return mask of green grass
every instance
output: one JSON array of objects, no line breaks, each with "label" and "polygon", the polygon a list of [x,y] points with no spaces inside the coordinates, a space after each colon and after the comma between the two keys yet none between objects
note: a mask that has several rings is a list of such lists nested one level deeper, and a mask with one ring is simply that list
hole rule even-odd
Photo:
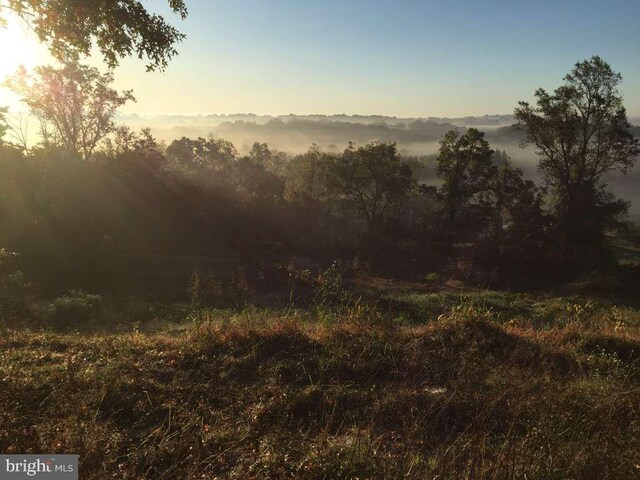
[{"label": "green grass", "polygon": [[324,311],[246,309],[242,311],[202,310],[182,316],[177,308],[171,321],[145,320],[130,324],[129,331],[107,332],[103,329],[63,334],[50,327],[5,329],[0,340],[0,452],[79,453],[82,479],[124,478],[315,479],[630,479],[639,477],[638,452],[640,448],[640,310],[583,298],[459,289],[447,292],[409,291],[404,286],[389,293],[425,316],[421,321],[398,321],[397,311],[378,310],[364,303],[356,303],[331,315]]},{"label": "green grass", "polygon": [[389,309],[391,314],[396,313],[399,319],[409,323],[418,324],[428,323],[456,309],[470,308],[491,313],[493,321],[526,324],[531,324],[538,328],[548,328],[560,326],[581,319],[589,319],[606,317],[622,311],[623,315],[632,314],[637,310],[630,306],[624,306],[625,302],[612,296],[578,294],[572,293],[569,288],[566,293],[532,292],[513,292],[484,289],[460,285],[449,286],[443,285],[438,288],[420,288],[415,286],[410,289],[404,284],[369,286],[365,291],[367,296],[380,299]]},{"label": "green grass", "polygon": [[616,238],[611,242],[616,257],[619,263],[623,265],[635,266],[640,265],[640,246],[622,238]]}]

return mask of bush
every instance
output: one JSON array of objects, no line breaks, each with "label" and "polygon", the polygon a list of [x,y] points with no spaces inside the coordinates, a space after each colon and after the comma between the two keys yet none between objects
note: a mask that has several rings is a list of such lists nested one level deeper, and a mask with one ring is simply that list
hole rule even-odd
[{"label": "bush", "polygon": [[231,307],[234,308],[242,308],[246,305],[251,294],[251,286],[243,269],[239,266],[226,281],[211,275],[205,275],[201,276],[197,270],[193,272],[189,281],[187,291],[191,309],[197,310],[204,306],[208,307],[221,308]]},{"label": "bush", "polygon": [[0,249],[0,319],[20,313],[24,310],[24,304],[23,300],[26,288],[28,286],[23,273],[21,271],[7,272],[5,266],[5,262],[8,258],[17,255],[4,249]]},{"label": "bush", "polygon": [[25,289],[27,285],[23,273],[19,271],[6,275],[0,277],[0,318],[19,313],[24,309],[23,302],[23,297]]},{"label": "bush", "polygon": [[70,290],[67,294],[54,300],[53,303],[54,311],[53,320],[56,327],[63,327],[79,325],[84,325],[98,317],[103,313],[103,301],[100,295],[86,293],[80,290]]}]

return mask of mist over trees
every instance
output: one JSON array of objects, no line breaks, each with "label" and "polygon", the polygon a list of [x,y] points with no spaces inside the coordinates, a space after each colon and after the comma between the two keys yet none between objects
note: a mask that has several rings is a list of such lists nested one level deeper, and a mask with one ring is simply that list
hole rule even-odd
[{"label": "mist over trees", "polygon": [[339,153],[348,142],[360,145],[375,141],[396,142],[399,151],[407,151],[414,155],[431,154],[437,150],[438,142],[447,131],[454,128],[465,129],[481,122],[486,122],[487,135],[493,138],[493,134],[499,127],[513,124],[514,120],[512,115],[465,118],[407,118],[383,116],[345,115],[282,115],[276,116],[248,114],[210,115],[130,115],[118,115],[117,120],[134,128],[150,127],[158,139],[169,142],[176,138],[206,136],[212,133],[216,136],[230,140],[243,152],[247,151],[256,140],[291,153],[303,153],[313,142],[331,153]]},{"label": "mist over trees", "polygon": [[[520,102],[512,115],[454,118],[401,118],[378,115],[229,115],[145,117],[117,113],[134,95],[114,88],[114,69],[125,56],[143,58],[149,70],[164,70],[185,36],[140,0],[0,0],[0,29],[7,11],[23,20],[47,46],[59,65],[19,71],[4,84],[18,94],[30,113],[0,109],[0,371],[0,437],[0,450],[21,458],[21,452],[42,452],[47,465],[52,454],[74,454],[85,478],[298,478],[302,479],[549,478],[637,478],[640,389],[640,225],[628,221],[632,197],[640,209],[639,172],[631,170],[640,155],[640,127],[631,126],[618,88],[623,77],[597,56],[578,63],[555,91],[536,90],[534,103]],[[253,34],[281,36],[282,20],[293,11],[297,18],[287,24],[314,41],[309,20],[322,26],[320,41],[332,33],[315,10],[305,19],[297,3],[252,5],[267,28],[263,30],[242,10],[240,29],[223,25],[225,42],[245,41]],[[394,13],[368,31],[331,6],[331,14],[367,45],[383,25],[386,45],[356,78],[390,64],[384,56],[402,12],[377,5],[355,21],[381,10]],[[280,57],[288,45],[272,57],[249,56],[252,70],[263,61],[281,76],[292,71]],[[0,471],[34,474],[41,462],[7,461]],[[483,18],[464,18],[468,5],[452,14],[453,26],[487,25]],[[80,62],[97,49],[109,69],[104,73]],[[323,94],[324,72],[311,80],[304,95]],[[168,0],[168,10],[184,20],[187,0]],[[315,49],[296,68],[326,59]],[[215,15],[234,9],[229,3],[209,7]],[[211,43],[216,18],[208,17],[206,39]],[[402,100],[387,81],[375,84]],[[187,72],[202,83],[201,68]],[[396,75],[395,70],[381,68],[377,75]],[[332,68],[345,61],[341,50]]]},{"label": "mist over trees", "polygon": [[[18,76],[9,83],[41,121],[43,143],[32,149],[4,142],[0,164],[4,194],[0,199],[3,246],[20,254],[20,267],[43,288],[54,288],[58,285],[90,286],[98,289],[125,288],[120,280],[125,272],[138,287],[160,284],[169,291],[184,280],[195,265],[205,260],[221,275],[243,266],[251,257],[251,280],[263,286],[282,278],[281,263],[296,257],[317,261],[356,254],[402,264],[458,268],[469,263],[475,269],[529,277],[572,274],[612,263],[604,234],[623,227],[627,203],[614,198],[605,185],[608,171],[630,169],[638,153],[638,140],[634,138],[616,89],[621,77],[598,57],[578,64],[554,95],[538,90],[536,107],[522,102],[515,112],[521,134],[538,149],[541,186],[525,176],[504,151],[492,147],[490,138],[476,128],[421,121],[389,127],[375,122],[357,127],[409,135],[436,135],[440,140],[436,156],[412,155],[386,140],[323,148],[314,144],[303,153],[289,154],[258,140],[240,151],[231,141],[212,136],[177,138],[169,143],[159,142],[150,129],[135,130],[114,124],[114,111],[133,95],[111,89],[112,76],[75,63],[37,70],[34,77]],[[256,261],[255,244],[277,245],[279,261]],[[331,132],[340,126],[350,134],[353,124],[342,119],[338,122],[320,122]],[[268,121],[262,128],[286,131],[283,121]],[[159,265],[181,258],[173,268],[157,270]],[[311,125],[312,120],[289,120],[296,124]],[[38,268],[47,257],[47,270]],[[140,277],[155,279],[139,283]]]}]

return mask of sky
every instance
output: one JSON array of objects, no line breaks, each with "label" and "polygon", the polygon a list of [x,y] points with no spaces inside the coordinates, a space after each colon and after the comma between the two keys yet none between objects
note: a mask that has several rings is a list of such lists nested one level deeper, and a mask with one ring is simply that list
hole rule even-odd
[{"label": "sky", "polygon": [[[188,36],[178,47],[179,54],[164,73],[146,73],[144,63],[136,59],[125,60],[115,73],[118,88],[133,89],[138,101],[123,108],[124,113],[157,114],[255,113],[260,114],[375,114],[408,117],[447,117],[511,113],[519,100],[531,100],[536,87],[555,89],[576,62],[598,54],[623,75],[622,91],[629,116],[640,116],[640,0],[473,1],[347,0],[187,0],[189,15],[185,22],[170,14],[166,0],[143,1],[150,10],[170,15],[172,23]],[[20,61],[28,66],[47,61],[47,55],[34,39],[0,32],[3,60],[0,56],[0,76]],[[0,92],[0,104],[15,101]],[[5,50],[9,38],[14,48]],[[102,66],[98,57],[91,63]]]}]

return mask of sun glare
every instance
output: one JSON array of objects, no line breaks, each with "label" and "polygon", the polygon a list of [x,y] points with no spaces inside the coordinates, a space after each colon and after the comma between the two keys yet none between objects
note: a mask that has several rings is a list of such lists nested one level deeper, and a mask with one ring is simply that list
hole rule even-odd
[{"label": "sun glare", "polygon": [[[15,73],[22,64],[27,70],[31,70],[35,65],[47,63],[46,52],[41,45],[39,45],[36,37],[22,22],[15,18],[8,18],[6,27],[0,27],[0,82],[4,82],[7,77]],[[16,104],[16,100],[12,94],[3,86],[0,90],[0,105],[14,107]]]}]

